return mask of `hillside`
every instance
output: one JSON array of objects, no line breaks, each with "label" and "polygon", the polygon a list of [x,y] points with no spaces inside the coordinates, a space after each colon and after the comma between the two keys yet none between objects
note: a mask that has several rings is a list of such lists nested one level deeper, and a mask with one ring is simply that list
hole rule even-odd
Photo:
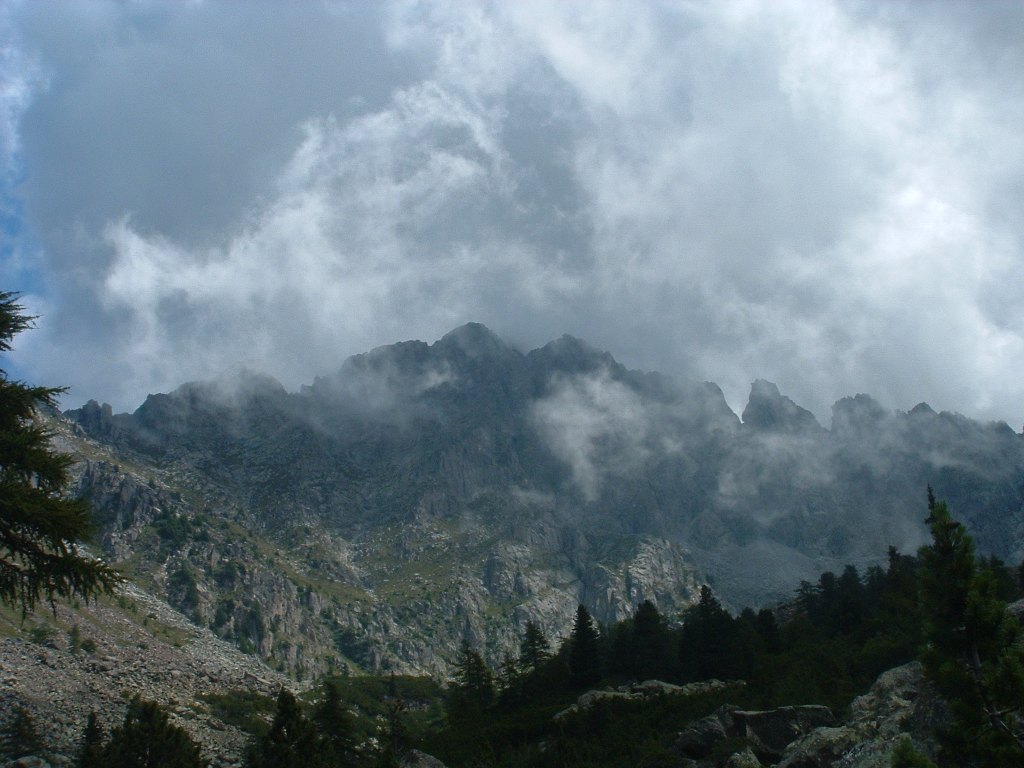
[{"label": "hillside", "polygon": [[909,552],[924,540],[921,507],[927,485],[959,511],[982,550],[1019,563],[1024,551],[1024,439],[1005,424],[983,424],[921,404],[907,413],[888,413],[866,394],[838,401],[829,429],[767,382],[755,382],[741,418],[732,413],[716,385],[627,370],[608,355],[568,336],[524,354],[476,323],[456,329],[434,344],[406,341],[351,358],[337,371],[292,394],[268,378],[247,373],[151,396],[131,415],[92,402],[63,415],[64,447],[78,456],[78,488],[92,500],[102,525],[101,547],[134,577],[215,633],[293,675],[310,678],[335,669],[445,672],[464,637],[494,661],[514,644],[528,619],[553,637],[566,634],[577,602],[585,604],[601,623],[624,619],[646,598],[671,617],[691,603],[705,580],[730,606],[762,605],[792,594],[793,585],[827,570],[880,561],[890,545]]}]

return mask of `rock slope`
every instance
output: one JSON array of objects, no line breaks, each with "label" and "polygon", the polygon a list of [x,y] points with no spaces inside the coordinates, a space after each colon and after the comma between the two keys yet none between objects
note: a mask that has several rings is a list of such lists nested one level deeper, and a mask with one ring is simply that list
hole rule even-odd
[{"label": "rock slope", "polygon": [[153,591],[221,636],[302,678],[341,668],[446,672],[462,638],[493,660],[514,646],[525,620],[536,620],[551,637],[567,634],[577,602],[603,622],[626,618],[641,599],[651,599],[670,617],[688,606],[704,580],[734,609],[784,599],[801,580],[815,581],[820,571],[880,562],[891,545],[910,552],[925,539],[924,495],[929,484],[967,524],[982,550],[1016,563],[1024,556],[1024,438],[1004,424],[983,424],[921,405],[906,413],[889,413],[864,394],[836,402],[828,429],[769,382],[756,381],[741,419],[731,411],[716,385],[627,370],[608,355],[568,336],[524,354],[479,325],[469,323],[432,344],[410,340],[348,359],[337,371],[292,394],[264,376],[244,375],[152,395],[131,415],[94,403],[68,413],[67,442],[81,456],[79,491],[92,500],[103,522],[102,547]]},{"label": "rock slope", "polygon": [[235,726],[219,719],[203,696],[243,690],[274,697],[281,687],[294,685],[290,680],[265,666],[258,658],[242,653],[204,629],[195,626],[167,604],[130,585],[116,599],[104,599],[87,606],[58,605],[55,612],[30,617],[25,624],[13,613],[0,617],[0,720],[5,721],[14,706],[24,706],[31,714],[56,764],[75,755],[91,709],[100,714],[105,730],[120,724],[128,701],[136,695],[169,706],[173,722],[182,726],[200,743],[205,758],[214,766],[238,765],[248,743],[248,735]]}]

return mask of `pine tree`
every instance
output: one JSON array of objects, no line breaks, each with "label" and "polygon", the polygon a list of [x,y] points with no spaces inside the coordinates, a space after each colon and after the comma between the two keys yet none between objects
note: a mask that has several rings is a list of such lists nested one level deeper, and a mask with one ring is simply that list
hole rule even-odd
[{"label": "pine tree", "polygon": [[34,720],[26,709],[21,706],[15,706],[10,718],[0,730],[0,754],[11,761],[24,756],[37,755],[42,751],[42,742],[35,725]]},{"label": "pine tree", "polygon": [[307,719],[294,695],[282,687],[278,696],[274,719],[268,733],[253,746],[248,755],[246,763],[247,768],[325,768],[331,764],[323,744],[318,737],[315,725]]},{"label": "pine tree", "polygon": [[515,701],[521,693],[523,676],[517,660],[510,653],[504,653],[499,672],[498,685],[502,702]]},{"label": "pine tree", "polygon": [[494,695],[494,686],[493,675],[478,652],[471,648],[467,640],[463,640],[460,646],[459,655],[456,670],[456,693],[461,702],[475,708],[483,708],[491,705]]},{"label": "pine tree", "polygon": [[[51,434],[35,421],[39,409],[55,407],[57,397],[64,389],[33,386],[9,379],[6,371],[0,369],[0,604],[20,607],[23,614],[33,609],[40,598],[44,597],[52,604],[56,597],[80,596],[87,599],[103,592],[109,593],[119,581],[119,574],[106,564],[80,554],[77,543],[92,532],[91,516],[87,503],[63,495],[69,476],[70,457],[57,453],[51,446]],[[12,337],[33,325],[34,318],[25,314],[14,293],[0,291],[0,352],[10,351]]]},{"label": "pine tree", "polygon": [[79,751],[74,764],[75,768],[105,768],[103,755],[104,745],[104,734],[95,711],[90,711]]},{"label": "pine tree", "polygon": [[701,589],[698,603],[686,611],[680,641],[680,659],[685,679],[694,680],[713,678],[732,678],[737,676],[740,663],[734,620],[721,605],[708,586],[704,585]]},{"label": "pine tree", "polygon": [[520,645],[519,666],[525,673],[536,673],[551,656],[550,644],[540,628],[534,621],[528,619]]},{"label": "pine tree", "polygon": [[107,768],[202,768],[206,764],[202,761],[199,748],[184,729],[171,723],[165,710],[156,703],[135,698],[129,705],[122,726],[114,729],[104,750],[102,764]]},{"label": "pine tree", "polygon": [[352,720],[342,701],[337,681],[327,680],[323,684],[323,697],[313,712],[313,721],[317,728],[325,750],[329,755],[332,764],[338,766],[351,764],[354,760],[354,751],[355,743]]},{"label": "pine tree", "polygon": [[956,724],[942,733],[943,750],[961,765],[997,768],[1024,765],[1024,732],[1021,718],[1024,705],[1024,651],[1020,644],[1021,626],[1007,614],[1005,603],[999,600],[996,576],[976,566],[973,542],[963,525],[953,520],[944,502],[937,502],[929,489],[929,523],[933,543],[919,551],[921,600],[925,613],[927,646],[922,658],[927,672],[950,705]]},{"label": "pine tree", "polygon": [[599,635],[593,619],[585,607],[581,603],[577,609],[576,616],[569,640],[569,652],[568,659],[571,683],[574,687],[579,688],[595,684],[601,679],[601,664],[599,644]]}]

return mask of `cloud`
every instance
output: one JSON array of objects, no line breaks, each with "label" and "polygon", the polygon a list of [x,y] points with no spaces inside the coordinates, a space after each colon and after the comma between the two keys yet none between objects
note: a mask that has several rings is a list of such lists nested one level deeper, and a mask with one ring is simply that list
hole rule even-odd
[{"label": "cloud", "polygon": [[1024,46],[1016,35],[1024,9],[1013,3],[874,4],[753,0],[727,3],[343,3],[300,7],[96,3],[61,14],[31,3],[14,6],[15,60],[36,62],[49,87],[22,98],[10,124],[26,161],[24,225],[42,245],[38,263],[57,315],[44,317],[43,336],[22,351],[40,379],[70,383],[76,393],[133,407],[144,393],[239,363],[268,371],[291,387],[337,368],[344,356],[406,337],[432,340],[465,320],[479,320],[525,348],[569,332],[613,353],[629,365],[717,381],[738,410],[753,378],[766,377],[820,416],[843,394],[870,391],[890,407],[908,408],[917,402],[1020,422],[1024,318],[1017,295],[1024,251],[1016,204],[1024,190],[1024,88],[1015,74],[1024,66]]},{"label": "cloud", "polygon": [[592,501],[598,497],[602,483],[615,476],[627,476],[641,465],[651,453],[645,444],[652,427],[651,417],[641,397],[626,384],[611,377],[606,369],[593,374],[565,378],[551,383],[551,393],[531,405],[530,419],[554,454],[569,465],[575,483],[585,498]]}]

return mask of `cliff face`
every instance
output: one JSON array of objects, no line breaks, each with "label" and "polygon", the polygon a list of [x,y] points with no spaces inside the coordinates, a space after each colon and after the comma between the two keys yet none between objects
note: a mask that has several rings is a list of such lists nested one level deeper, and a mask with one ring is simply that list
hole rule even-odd
[{"label": "cliff face", "polygon": [[1024,439],[1004,424],[982,424],[924,407],[891,415],[864,394],[836,403],[830,430],[767,382],[756,382],[742,420],[732,413],[717,386],[626,370],[610,356],[568,336],[523,355],[477,324],[469,324],[431,345],[407,341],[351,358],[336,372],[293,394],[257,375],[184,386],[169,394],[153,395],[133,414],[115,414],[94,402],[67,414],[61,425],[67,446],[79,455],[79,487],[99,512],[103,550],[197,622],[287,671],[308,677],[339,666],[443,672],[464,637],[494,660],[516,645],[519,629],[532,618],[552,637],[567,634],[577,602],[583,602],[601,622],[625,618],[642,599],[652,599],[670,617],[687,606],[705,579],[734,607],[782,598],[800,581],[851,562],[861,566],[882,559],[891,544],[908,551],[923,541],[923,497],[928,484],[966,521],[982,549],[1014,562],[1024,556]]}]

